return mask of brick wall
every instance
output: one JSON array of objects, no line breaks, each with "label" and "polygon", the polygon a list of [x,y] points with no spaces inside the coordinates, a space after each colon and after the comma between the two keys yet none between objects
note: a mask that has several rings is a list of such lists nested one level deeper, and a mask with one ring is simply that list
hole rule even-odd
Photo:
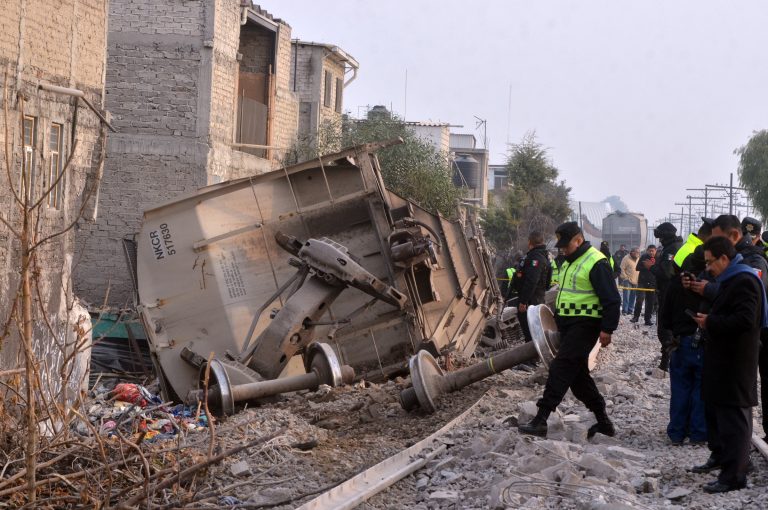
[{"label": "brick wall", "polygon": [[[248,39],[242,63],[237,60],[241,45],[241,11],[237,0],[122,0],[110,2],[107,77],[107,105],[120,132],[110,138],[97,220],[80,229],[78,240],[84,254],[76,272],[76,288],[90,303],[101,303],[108,285],[110,305],[130,304],[132,288],[120,240],[139,231],[144,208],[170,200],[209,184],[266,171],[274,167],[282,151],[273,151],[273,162],[233,148],[237,83],[240,66],[255,69],[273,49],[260,47],[258,38]],[[290,26],[280,23],[278,33],[272,144],[287,148],[296,136],[299,102],[289,88],[291,63]]]},{"label": "brick wall", "polygon": [[101,305],[109,287],[109,303],[118,306],[131,305],[132,285],[123,253],[122,239],[133,235],[140,227],[143,210],[151,205],[169,200],[206,184],[207,130],[199,131],[200,114],[206,115],[209,108],[205,68],[210,65],[210,49],[206,45],[206,20],[213,17],[213,7],[205,0],[122,0],[109,2],[108,65],[106,75],[106,106],[119,133],[110,137],[104,175],[101,185],[98,215],[94,222],[83,225],[78,234],[79,248],[83,253],[75,272],[76,291],[91,303]]},{"label": "brick wall", "polygon": [[[11,120],[8,133],[0,126],[0,160],[5,160],[5,138],[10,144],[12,185],[17,188],[20,182],[21,154],[21,136],[18,119],[21,108],[36,119],[33,172],[36,177],[35,198],[40,197],[50,184],[48,171],[53,160],[49,144],[53,122],[62,126],[61,159],[73,154],[72,161],[62,182],[62,197],[57,208],[45,202],[40,211],[39,238],[63,230],[77,219],[84,196],[85,182],[95,179],[101,154],[101,125],[96,115],[81,102],[77,108],[77,127],[72,133],[76,101],[70,96],[38,90],[38,84],[52,84],[80,89],[93,104],[101,106],[103,98],[105,55],[106,0],[62,0],[54,4],[40,0],[6,0],[0,9],[0,68],[9,70],[7,88],[8,107]],[[40,290],[47,316],[60,342],[67,333],[70,316],[66,302],[72,299],[70,273],[78,254],[75,248],[75,230],[71,230],[40,247],[36,253]],[[0,227],[0,317],[7,318],[17,288],[20,270],[19,247],[5,227]],[[42,374],[44,387],[57,390],[61,380],[49,375],[57,372],[62,353],[56,348],[42,318],[36,316],[34,330],[37,351],[51,370]],[[13,223],[19,220],[18,208],[14,206],[9,184],[4,172],[0,186],[0,207],[4,216]],[[0,356],[0,369],[18,366],[20,360],[18,339],[12,337],[4,341]],[[17,92],[28,99],[24,101],[17,100]]]},{"label": "brick wall", "polygon": [[239,51],[242,55],[242,59],[240,63],[240,70],[244,72],[255,73],[262,73],[267,74],[269,71],[274,59],[274,33],[262,27],[252,27],[248,25],[243,25],[240,31],[240,44]]}]

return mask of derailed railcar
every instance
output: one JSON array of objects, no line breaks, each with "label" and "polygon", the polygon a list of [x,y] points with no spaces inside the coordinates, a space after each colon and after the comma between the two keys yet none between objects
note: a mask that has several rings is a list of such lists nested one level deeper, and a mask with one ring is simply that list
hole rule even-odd
[{"label": "derailed railcar", "polygon": [[139,307],[150,339],[153,356],[167,393],[183,397],[199,385],[201,361],[213,356],[227,361],[226,368],[238,382],[273,378],[302,369],[298,362],[310,343],[320,340],[332,346],[341,362],[350,365],[365,378],[387,377],[402,370],[410,356],[422,347],[441,353],[453,351],[466,355],[473,353],[486,319],[494,314],[500,299],[481,233],[471,216],[449,221],[385,189],[374,152],[387,144],[367,144],[269,173],[206,187],[193,195],[146,211],[137,244],[137,262]]}]

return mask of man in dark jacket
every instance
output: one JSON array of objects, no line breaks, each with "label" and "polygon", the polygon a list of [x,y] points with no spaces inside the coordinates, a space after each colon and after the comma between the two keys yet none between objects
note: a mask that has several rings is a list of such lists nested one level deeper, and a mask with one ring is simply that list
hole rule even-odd
[{"label": "man in dark jacket", "polygon": [[[663,308],[667,290],[675,274],[674,258],[677,252],[683,244],[683,239],[676,235],[677,230],[675,226],[668,222],[664,222],[654,229],[654,236],[660,239],[662,246],[661,254],[651,270],[656,279],[657,296],[659,310]],[[657,322],[657,335],[660,343],[661,357],[659,365],[660,370],[668,370],[670,352],[674,347],[674,336],[672,332],[664,327],[661,321]]]},{"label": "man in dark jacket", "polygon": [[611,436],[615,435],[615,429],[607,414],[605,402],[589,373],[588,362],[590,352],[599,340],[603,347],[611,343],[611,335],[618,325],[621,301],[608,261],[602,253],[585,241],[581,230],[576,222],[568,222],[559,226],[556,231],[558,241],[555,247],[562,248],[567,258],[559,272],[561,283],[556,302],[556,320],[561,337],[559,350],[551,364],[543,396],[537,403],[538,413],[530,422],[518,424],[521,433],[546,436],[548,416],[556,409],[569,389],[595,415],[597,422],[588,431],[589,438],[598,432]]},{"label": "man in dark jacket", "polygon": [[694,467],[693,472],[705,472],[721,468],[718,478],[704,486],[705,492],[718,493],[744,488],[746,484],[752,429],[752,406],[757,405],[757,369],[760,329],[768,325],[768,312],[764,287],[753,269],[741,263],[742,259],[729,240],[721,236],[713,236],[704,245],[706,266],[719,284],[717,295],[708,314],[698,314],[695,320],[706,336],[702,391],[705,403],[707,424],[711,456],[704,465]]},{"label": "man in dark jacket", "polygon": [[613,254],[614,264],[615,268],[619,268],[623,259],[630,253],[626,248],[627,245],[621,244],[619,249]]},{"label": "man in dark jacket", "polygon": [[638,322],[644,302],[645,302],[645,325],[649,326],[653,324],[651,320],[656,304],[656,296],[655,292],[656,284],[655,277],[650,269],[655,264],[656,248],[654,245],[649,245],[645,252],[640,257],[636,266],[638,273],[638,287],[634,309],[634,316],[630,321],[634,323]]},{"label": "man in dark jacket", "polygon": [[[768,263],[761,248],[753,244],[748,236],[744,236],[745,225],[749,225],[751,218],[745,218],[746,224],[733,215],[721,215],[714,221],[713,234],[727,237],[732,243],[737,251],[743,258],[743,263],[757,270],[764,287],[768,284]],[[759,369],[761,384],[761,400],[763,432],[768,435],[768,330],[764,329],[761,333],[761,347],[759,357]],[[710,298],[714,288],[709,290]],[[759,229],[759,222],[757,228]]]},{"label": "man in dark jacket", "polygon": [[550,264],[542,233],[534,231],[530,233],[528,243],[529,250],[515,274],[515,282],[518,295],[518,318],[524,333],[526,342],[532,341],[526,315],[528,306],[542,304],[552,276],[552,268]]}]

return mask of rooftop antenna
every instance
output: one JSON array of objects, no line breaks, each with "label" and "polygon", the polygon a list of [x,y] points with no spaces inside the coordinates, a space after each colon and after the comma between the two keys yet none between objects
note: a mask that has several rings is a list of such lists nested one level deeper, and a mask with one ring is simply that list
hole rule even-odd
[{"label": "rooftop antenna", "polygon": [[405,72],[404,97],[404,102],[403,121],[406,121],[407,117],[407,101],[408,79],[408,71],[406,67]]},{"label": "rooftop antenna", "polygon": [[473,117],[476,119],[476,130],[480,128],[482,125],[483,131],[483,148],[487,150],[487,121],[486,119],[482,119],[476,116]]},{"label": "rooftop antenna", "polygon": [[510,143],[511,119],[511,112],[512,90],[512,84],[511,81],[509,85],[508,104],[507,129],[506,142],[508,146]]}]

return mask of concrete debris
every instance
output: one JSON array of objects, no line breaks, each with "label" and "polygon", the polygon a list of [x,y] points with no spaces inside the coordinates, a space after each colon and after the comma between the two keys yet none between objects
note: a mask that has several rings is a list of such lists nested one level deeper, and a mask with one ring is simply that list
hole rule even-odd
[{"label": "concrete debris", "polygon": [[237,477],[247,475],[251,473],[250,467],[247,461],[244,460],[237,462],[230,465],[230,471],[232,475]]},{"label": "concrete debris", "polygon": [[676,500],[684,498],[684,497],[689,495],[693,492],[689,489],[679,487],[665,493],[664,497],[671,500]]}]

